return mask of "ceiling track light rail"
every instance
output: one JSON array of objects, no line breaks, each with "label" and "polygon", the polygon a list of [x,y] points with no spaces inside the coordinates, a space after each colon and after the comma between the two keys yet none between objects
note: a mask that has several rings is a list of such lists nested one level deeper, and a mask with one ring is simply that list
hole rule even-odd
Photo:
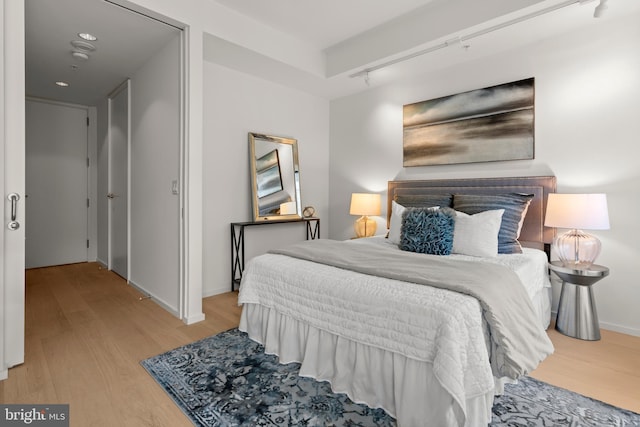
[{"label": "ceiling track light rail", "polygon": [[[502,29],[569,6],[577,3],[581,5],[591,2],[595,0],[568,0],[557,4],[507,21],[463,36],[459,36],[430,47],[369,67],[355,73],[349,75],[350,78],[359,77],[364,77],[368,86],[369,83],[369,74],[373,72],[441,49],[453,46],[459,46],[465,49],[469,49],[471,45],[467,42],[474,38]],[[608,7],[606,4],[607,0],[600,0],[599,5],[595,8],[594,15],[595,18],[601,17],[604,12]]]}]

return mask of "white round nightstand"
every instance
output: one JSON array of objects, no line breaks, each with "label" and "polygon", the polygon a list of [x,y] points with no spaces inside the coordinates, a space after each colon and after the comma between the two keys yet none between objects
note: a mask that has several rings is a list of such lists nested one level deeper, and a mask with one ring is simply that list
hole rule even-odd
[{"label": "white round nightstand", "polygon": [[559,261],[554,261],[549,264],[549,269],[555,273],[562,281],[562,285],[555,328],[564,335],[585,340],[600,340],[600,331],[595,300],[591,286],[609,274],[609,268],[595,264],[586,269],[574,269],[570,267],[566,267]]}]

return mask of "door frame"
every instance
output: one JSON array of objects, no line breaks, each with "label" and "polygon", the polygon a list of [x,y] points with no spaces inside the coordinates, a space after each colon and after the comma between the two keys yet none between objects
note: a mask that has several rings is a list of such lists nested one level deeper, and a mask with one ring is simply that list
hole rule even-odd
[{"label": "door frame", "polygon": [[[97,256],[97,205],[96,201],[97,185],[97,154],[96,150],[97,146],[97,120],[96,107],[26,96],[25,102],[34,102],[81,110],[85,112],[88,120],[86,131],[86,155],[87,159],[86,182],[86,196],[88,200],[87,213],[87,221],[86,238],[89,243],[86,253],[86,261],[95,261]],[[26,128],[26,116],[25,118],[25,130]],[[25,145],[26,143],[26,134],[25,136]]]},{"label": "door frame", "polygon": [[[197,323],[205,319],[202,309],[202,162],[201,156],[202,148],[202,93],[200,89],[203,76],[202,37],[194,37],[190,26],[169,16],[170,10],[164,12],[152,5],[143,6],[144,0],[106,0],[111,3],[174,27],[180,29],[179,80],[180,93],[179,98],[179,204],[180,214],[179,218],[178,267],[178,308],[177,317],[187,324]],[[199,28],[194,34],[201,35]],[[195,76],[196,85],[192,84]],[[132,256],[129,249],[128,258]],[[128,268],[130,273],[130,261]]]},{"label": "door frame", "polygon": [[[127,79],[109,93],[107,106],[108,110],[108,123],[107,136],[108,140],[107,181],[108,192],[113,192],[112,183],[113,147],[112,138],[112,108],[113,98],[123,91],[127,89],[127,149],[127,163],[126,167],[127,175],[127,192],[126,196],[127,202],[127,210],[126,215],[127,227],[126,236],[127,256],[127,265],[124,279],[129,283],[130,273],[130,234],[130,227],[131,219],[130,210],[131,202],[130,198],[131,188],[130,184],[131,168],[131,80]],[[112,245],[113,220],[111,206],[111,201],[107,202],[107,218],[108,238],[107,249],[108,253],[107,268],[112,271],[113,266]]]},{"label": "door frame", "polygon": [[[2,257],[0,261],[0,292],[3,296],[0,310],[0,379],[7,379],[9,368],[24,362],[25,326],[24,322],[25,306],[25,257],[24,224],[25,156],[25,46],[24,1],[0,0],[0,21],[3,25],[0,43],[2,54],[0,58],[0,78],[3,86],[0,90],[0,107],[3,153],[0,158],[5,171],[0,178],[4,211],[0,234],[2,241]],[[6,199],[7,193],[17,192],[21,198],[17,206],[17,220],[22,226],[17,230],[9,232],[5,227],[10,214],[10,206]]]},{"label": "door frame", "polygon": [[203,169],[202,163],[204,114],[203,109],[203,92],[204,70],[202,16],[192,7],[178,6],[176,1],[160,4],[153,0],[105,0],[112,3],[172,25],[182,30],[180,68],[182,77],[180,82],[181,94],[181,121],[180,144],[181,148],[180,213],[180,279],[179,311],[178,316],[185,324],[193,324],[206,319],[202,310],[203,264]]},{"label": "door frame", "polygon": [[[166,15],[167,21],[183,29],[181,69],[184,75],[181,81],[182,94],[181,111],[182,120],[181,145],[183,152],[181,189],[180,266],[180,309],[179,316],[184,323],[191,324],[205,319],[202,309],[202,230],[202,157],[203,136],[202,85],[204,68],[202,30],[193,15],[176,14],[197,25],[192,29],[188,23],[181,23],[171,16],[177,10],[173,4],[158,6],[145,0],[108,0],[111,2],[144,14],[150,14],[157,18]],[[0,19],[3,23],[1,44],[3,53],[0,63],[4,63],[2,78],[3,90],[0,90],[0,100],[4,123],[3,145],[5,149],[9,143],[17,149],[16,159],[13,152],[5,154],[4,162],[10,155],[12,163],[24,166],[25,116],[24,112],[25,92],[25,25],[24,0],[0,0]],[[20,242],[8,241],[4,228],[0,235],[3,241],[2,259],[0,263],[0,290],[6,297],[0,305],[0,369],[0,380],[8,375],[8,367],[24,362],[24,254],[24,235]],[[19,189],[24,194],[24,172],[17,178]],[[13,254],[11,262],[7,262],[7,248],[9,244]],[[17,211],[23,220],[24,208]],[[5,180],[4,188],[9,184]],[[7,330],[11,323],[11,331]]]},{"label": "door frame", "polygon": [[[202,54],[202,38],[199,28],[194,33],[201,37],[193,37],[192,28],[187,24],[171,17],[171,10],[161,11],[162,7],[148,4],[143,6],[146,0],[106,0],[113,4],[156,20],[180,30],[179,79],[180,94],[179,99],[179,145],[180,149],[179,160],[179,244],[178,267],[179,277],[177,317],[187,324],[197,323],[205,319],[202,309],[202,160],[202,92],[199,88],[203,79],[202,70],[204,60]],[[129,250],[128,257],[132,256]]]}]

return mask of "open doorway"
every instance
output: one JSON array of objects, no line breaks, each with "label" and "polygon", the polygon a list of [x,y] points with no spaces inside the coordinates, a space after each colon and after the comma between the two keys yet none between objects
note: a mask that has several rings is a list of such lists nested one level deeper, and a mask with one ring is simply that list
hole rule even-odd
[{"label": "open doorway", "polygon": [[[130,139],[126,148],[126,164],[119,164],[128,191],[125,216],[126,228],[124,232],[125,267],[117,273],[180,318],[181,272],[181,193],[183,168],[182,149],[184,141],[181,125],[183,116],[182,49],[184,39],[181,29],[103,0],[25,0],[26,67],[25,72],[26,94],[31,98],[83,106],[95,110],[96,123],[90,132],[88,152],[96,154],[94,162],[87,156],[88,205],[95,208],[88,216],[86,245],[90,248],[87,259],[113,267],[109,234],[110,194],[116,194],[110,187],[112,182],[109,171],[113,165],[108,97],[124,80],[130,80],[128,113]],[[75,191],[60,184],[58,192]],[[28,240],[30,224],[26,224]]]}]

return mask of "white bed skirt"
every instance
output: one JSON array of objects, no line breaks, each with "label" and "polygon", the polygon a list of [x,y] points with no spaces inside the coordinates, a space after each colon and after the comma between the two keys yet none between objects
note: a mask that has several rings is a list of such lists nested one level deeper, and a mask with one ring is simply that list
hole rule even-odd
[{"label": "white bed skirt", "polygon": [[537,315],[540,320],[542,325],[545,330],[549,327],[551,319],[551,287],[546,287],[539,290],[532,300],[532,304]]},{"label": "white bed skirt", "polygon": [[434,426],[438,427],[451,426],[486,427],[490,421],[494,392],[468,398],[465,402],[455,402],[451,395],[441,385],[434,374],[431,364],[414,360],[398,354],[358,343],[310,326],[269,308],[254,304],[244,304],[239,329],[248,333],[250,338],[264,345],[266,353],[278,355],[280,363],[301,362],[300,375],[330,382],[333,392],[347,394],[353,401],[365,404],[373,408],[382,408],[396,418],[398,426],[419,427]]}]

